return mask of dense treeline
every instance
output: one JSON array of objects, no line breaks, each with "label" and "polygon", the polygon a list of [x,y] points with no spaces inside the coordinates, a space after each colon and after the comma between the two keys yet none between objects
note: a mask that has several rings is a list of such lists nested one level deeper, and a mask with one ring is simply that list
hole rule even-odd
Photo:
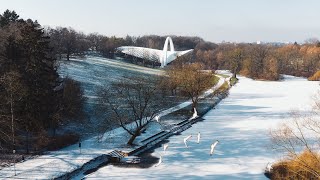
[{"label": "dense treeline", "polygon": [[281,46],[269,44],[253,44],[249,43],[233,44],[213,44],[201,42],[195,48],[193,54],[194,58],[189,58],[189,62],[195,61],[203,63],[207,69],[217,70],[215,69],[229,69],[234,75],[239,74],[255,79],[276,80],[280,78],[280,74],[284,74],[307,77],[314,75],[320,68],[320,42],[310,43],[306,43],[301,45],[295,44],[281,45]]},{"label": "dense treeline", "polygon": [[280,78],[279,74],[286,74],[298,76],[311,77],[320,67],[320,47],[318,43],[311,44],[307,43],[302,45],[294,44],[279,46],[264,44],[266,45],[250,44],[235,44],[220,45],[217,51],[217,60],[221,69],[229,69],[237,73],[256,79],[278,80]]},{"label": "dense treeline", "polygon": [[[121,38],[113,36],[109,37],[97,33],[93,33],[86,35],[71,28],[61,27],[55,28],[47,28],[46,32],[51,38],[51,44],[54,48],[54,53],[57,57],[61,59],[64,54],[68,61],[71,55],[82,55],[90,51],[95,51],[101,54],[106,57],[113,58],[116,52],[116,48],[120,46],[135,46],[151,48],[158,49],[162,49],[167,36],[159,36],[153,35],[138,37],[131,36],[127,35],[125,38]],[[192,49],[196,47],[200,42],[203,44],[204,40],[198,37],[171,36],[174,42],[175,50],[183,50]]]},{"label": "dense treeline", "polygon": [[[20,19],[18,15],[13,11],[6,10],[0,17],[0,149],[9,149],[16,148],[19,150],[24,149],[29,152],[29,148],[41,148],[36,145],[44,143],[47,139],[48,135],[47,133],[49,129],[55,129],[64,119],[72,117],[68,113],[66,117],[63,112],[68,111],[75,107],[69,103],[79,102],[78,106],[81,106],[82,93],[79,85],[70,80],[65,82],[60,80],[57,72],[56,61],[53,56],[50,38],[46,36],[43,29],[37,21]],[[65,88],[72,86],[74,89]],[[39,143],[33,143],[31,142],[42,141]],[[38,140],[40,136],[43,140]],[[65,100],[66,96],[70,99]]]},{"label": "dense treeline", "polygon": [[[307,41],[305,44],[299,45],[298,43],[285,45],[274,44],[232,43],[225,43],[217,44],[205,41],[201,38],[197,37],[175,36],[171,36],[176,50],[181,50],[194,49],[192,56],[194,58],[189,58],[189,62],[199,62],[205,65],[206,69],[230,69],[235,75],[238,73],[256,79],[278,80],[281,74],[288,74],[298,76],[311,77],[320,67],[319,63],[320,59],[320,44],[318,40]],[[58,27],[54,29],[50,28],[46,30],[47,34],[51,36],[51,43],[55,50],[55,54],[61,58],[63,53],[68,60],[71,55],[82,55],[89,51],[94,51],[101,54],[106,57],[113,58],[117,47],[122,46],[137,46],[158,49],[162,49],[167,36],[162,36],[152,35],[137,37],[127,35],[125,38],[121,38],[113,36],[109,37],[95,33],[86,35],[71,28],[66,28]]]}]

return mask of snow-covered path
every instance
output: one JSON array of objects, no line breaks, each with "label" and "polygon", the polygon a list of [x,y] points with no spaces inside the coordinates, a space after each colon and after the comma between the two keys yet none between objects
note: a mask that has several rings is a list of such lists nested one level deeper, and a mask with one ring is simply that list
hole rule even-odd
[{"label": "snow-covered path", "polygon": [[[229,97],[223,100],[215,109],[211,111],[204,117],[204,121],[198,123],[178,136],[173,136],[169,138],[169,147],[164,155],[163,148],[157,148],[153,154],[154,156],[158,156],[162,155],[162,164],[156,167],[152,167],[147,169],[127,168],[121,168],[110,165],[102,168],[96,172],[87,176],[87,179],[185,179],[266,179],[263,174],[263,171],[268,162],[272,162],[280,156],[270,149],[268,133],[270,128],[274,127],[279,123],[289,118],[289,113],[295,109],[308,110],[312,101],[312,96],[316,93],[319,88],[319,83],[306,81],[305,79],[287,76],[285,80],[281,82],[255,81],[247,78],[240,77],[239,83],[231,89]],[[209,156],[210,144],[216,140],[220,141],[216,148],[213,156]],[[188,143],[189,147],[187,149],[183,143],[183,139],[192,133],[193,136]],[[201,131],[201,139],[200,144],[195,143],[197,142],[196,134]]]}]

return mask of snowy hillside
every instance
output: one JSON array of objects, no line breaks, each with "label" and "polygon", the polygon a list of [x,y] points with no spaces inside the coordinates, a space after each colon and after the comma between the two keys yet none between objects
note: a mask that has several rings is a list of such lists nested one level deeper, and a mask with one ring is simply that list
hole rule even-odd
[{"label": "snowy hillside", "polygon": [[[63,175],[66,173],[71,172],[79,168],[84,164],[97,157],[103,154],[107,154],[116,149],[128,152],[134,149],[132,148],[125,147],[127,142],[128,134],[121,128],[118,128],[108,131],[101,137],[95,136],[81,141],[82,145],[81,152],[77,144],[75,144],[57,151],[49,152],[36,158],[20,163],[15,166],[6,167],[0,170],[0,179],[16,178],[23,179],[52,179]],[[160,125],[156,123],[150,123],[151,128],[150,128],[137,139],[137,141],[148,137],[161,131]],[[176,111],[191,104],[191,102],[187,101],[161,112],[162,116],[166,115],[171,112]],[[84,82],[90,75],[78,72],[79,73],[75,73],[76,69],[69,71],[72,73],[72,77],[76,77],[77,74],[80,76],[79,81]],[[225,79],[220,79],[217,85],[205,92],[203,96],[206,96],[222,85]],[[67,63],[69,68],[78,64],[79,61],[71,61]],[[112,62],[114,60],[107,60],[104,63]],[[94,59],[84,63],[89,63],[96,60]],[[152,73],[152,68],[150,71],[144,74]],[[143,72],[143,70],[137,70],[136,72]],[[123,66],[128,64],[119,64]],[[154,72],[162,72],[156,70]],[[89,85],[92,81],[88,81]],[[133,64],[132,67],[136,68]],[[83,71],[86,71],[84,67]],[[94,76],[92,77],[94,81]]]},{"label": "snowy hillside", "polygon": [[60,62],[59,73],[62,77],[68,76],[75,80],[81,82],[85,91],[85,95],[90,98],[94,97],[96,88],[99,86],[110,83],[113,81],[118,79],[123,76],[142,76],[159,75],[163,73],[163,71],[159,69],[154,69],[140,66],[116,60],[99,57],[91,56],[81,59],[70,59],[70,61],[64,61],[66,60]]},{"label": "snowy hillside", "polygon": [[102,86],[108,85],[113,82],[118,80],[122,77],[152,76],[161,75],[163,72],[163,70],[144,67],[137,65],[117,60],[94,56],[87,56],[81,59],[80,58],[76,59],[71,58],[69,62],[65,60],[60,61],[60,66],[58,70],[60,76],[65,77],[67,76],[77,81],[81,82],[81,85],[84,91],[84,95],[88,98],[85,104],[85,110],[90,118],[89,122],[84,123],[87,126],[79,126],[79,122],[73,123],[69,123],[68,126],[64,126],[61,130],[66,131],[80,133],[81,136],[85,136],[93,134],[97,132],[96,130],[100,123],[100,119],[96,117],[95,110],[95,106],[97,95],[97,90]]}]

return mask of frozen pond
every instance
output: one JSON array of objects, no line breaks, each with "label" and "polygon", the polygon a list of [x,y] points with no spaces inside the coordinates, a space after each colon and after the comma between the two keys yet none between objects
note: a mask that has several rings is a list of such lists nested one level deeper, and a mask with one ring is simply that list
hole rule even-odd
[{"label": "frozen pond", "polygon": [[[312,96],[316,94],[319,88],[319,83],[306,81],[305,79],[288,76],[286,76],[284,81],[279,82],[259,81],[254,81],[250,79],[241,77],[239,83],[231,89],[229,97],[222,101],[215,109],[210,111],[204,118],[205,120],[196,124],[191,128],[185,131],[180,136],[174,136],[169,139],[169,147],[165,154],[162,148],[157,148],[153,154],[155,156],[162,156],[162,162],[159,166],[146,169],[116,167],[111,165],[103,167],[96,172],[87,176],[87,179],[104,179],[108,178],[113,179],[184,179],[266,179],[262,173],[268,162],[272,162],[280,156],[277,153],[271,150],[268,134],[270,129],[289,117],[290,112],[295,109],[305,110],[306,111],[311,108]],[[213,156],[209,155],[210,147],[211,143],[216,140],[221,141],[217,146]],[[183,139],[190,134],[194,136],[189,141],[189,148],[184,147]],[[201,132],[201,140],[200,145],[196,143],[197,132]]]}]

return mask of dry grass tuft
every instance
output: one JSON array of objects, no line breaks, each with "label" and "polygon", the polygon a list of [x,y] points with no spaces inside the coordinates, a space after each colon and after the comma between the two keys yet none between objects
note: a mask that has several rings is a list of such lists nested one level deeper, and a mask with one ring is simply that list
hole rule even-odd
[{"label": "dry grass tuft", "polygon": [[271,167],[273,167],[271,177],[271,179],[284,179],[282,180],[291,179],[311,180],[320,179],[320,154],[306,150],[297,156],[293,157],[290,157],[284,160],[282,160],[278,162]]},{"label": "dry grass tuft", "polygon": [[314,75],[308,78],[309,81],[320,81],[320,70],[318,70]]}]

